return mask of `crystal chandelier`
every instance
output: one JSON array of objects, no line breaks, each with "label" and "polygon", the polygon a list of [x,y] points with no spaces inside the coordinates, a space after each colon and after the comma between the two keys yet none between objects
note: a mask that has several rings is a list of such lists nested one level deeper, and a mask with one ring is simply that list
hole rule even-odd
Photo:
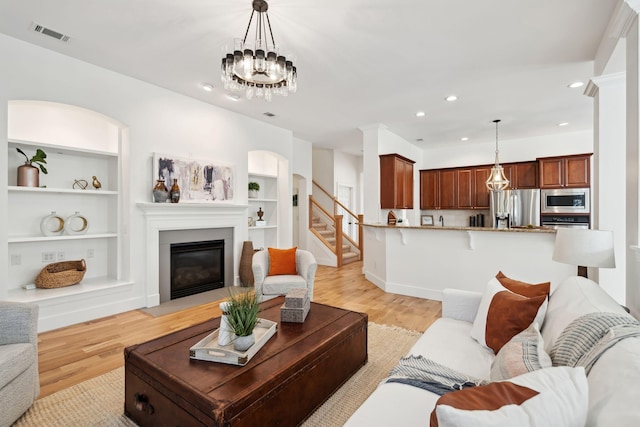
[{"label": "crystal chandelier", "polygon": [[485,181],[486,186],[489,191],[500,191],[504,190],[508,187],[510,183],[508,179],[506,178],[503,167],[499,163],[498,152],[499,154],[498,145],[498,124],[501,120],[495,120],[493,121],[496,125],[496,142],[495,159],[495,163],[491,170],[490,177]]},{"label": "crystal chandelier", "polygon": [[[228,53],[222,58],[221,77],[226,90],[244,93],[247,99],[258,97],[270,101],[273,95],[287,96],[289,92],[295,93],[297,88],[297,71],[292,59],[280,54],[279,50],[275,43],[267,11],[269,6],[265,0],[253,0],[252,4],[253,8],[244,39],[234,39],[233,53]],[[257,12],[254,43],[247,40],[253,19]]]}]

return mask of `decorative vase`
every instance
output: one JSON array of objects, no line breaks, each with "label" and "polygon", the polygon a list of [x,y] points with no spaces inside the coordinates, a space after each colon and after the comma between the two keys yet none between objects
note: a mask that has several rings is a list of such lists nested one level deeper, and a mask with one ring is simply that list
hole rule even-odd
[{"label": "decorative vase", "polygon": [[169,193],[165,185],[164,180],[158,179],[153,189],[154,202],[158,203],[162,203],[166,202],[169,197]]},{"label": "decorative vase", "polygon": [[43,218],[40,224],[41,233],[45,236],[55,236],[62,235],[65,225],[65,221],[61,217],[57,215],[55,211],[52,211],[51,214]]},{"label": "decorative vase", "polygon": [[248,190],[248,197],[251,198],[257,198],[258,196],[258,191],[256,190]]},{"label": "decorative vase", "polygon": [[171,203],[178,203],[180,198],[180,188],[177,182],[177,179],[173,179],[173,184],[170,190],[170,199]]},{"label": "decorative vase", "polygon": [[29,163],[25,163],[17,168],[17,186],[34,187],[39,187],[39,169],[33,166]]},{"label": "decorative vase", "polygon": [[241,254],[240,264],[239,271],[239,275],[240,283],[244,286],[254,286],[254,277],[252,271],[252,259],[254,252],[252,241],[244,241]]},{"label": "decorative vase", "polygon": [[228,311],[229,302],[223,302],[219,304],[219,306],[222,313],[220,326],[218,334],[218,344],[221,346],[225,346],[230,344],[233,340],[233,332],[230,324],[228,320]]},{"label": "decorative vase", "polygon": [[85,234],[88,229],[88,222],[87,218],[81,215],[77,210],[74,215],[69,216],[64,222],[64,229],[68,235],[78,235]]},{"label": "decorative vase", "polygon": [[249,334],[251,335],[243,336],[237,336],[234,341],[234,348],[236,351],[245,352],[255,343],[255,337],[253,333]]}]

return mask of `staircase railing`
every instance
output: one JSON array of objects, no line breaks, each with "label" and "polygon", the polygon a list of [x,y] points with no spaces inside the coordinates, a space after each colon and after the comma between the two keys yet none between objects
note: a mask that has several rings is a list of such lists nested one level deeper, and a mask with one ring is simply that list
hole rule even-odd
[{"label": "staircase railing", "polygon": [[[312,233],[318,237],[329,249],[336,254],[338,267],[342,266],[342,253],[343,239],[347,240],[352,246],[358,249],[359,255],[359,259],[363,260],[363,215],[354,213],[321,186],[316,181],[312,181],[314,186],[327,196],[333,206],[333,212],[328,211],[312,196],[309,197],[309,227]],[[335,231],[335,247],[313,228],[313,220],[314,212],[319,213]],[[357,233],[352,230],[357,229]],[[346,221],[343,220],[346,216]],[[355,224],[357,228],[353,227]]]}]

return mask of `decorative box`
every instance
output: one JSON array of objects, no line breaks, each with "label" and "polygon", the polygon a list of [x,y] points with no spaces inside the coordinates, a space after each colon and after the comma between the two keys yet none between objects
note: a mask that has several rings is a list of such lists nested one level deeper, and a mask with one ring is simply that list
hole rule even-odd
[{"label": "decorative box", "polygon": [[296,288],[289,291],[285,297],[285,303],[281,308],[281,322],[288,322],[303,323],[310,309],[310,300],[307,289],[301,288]]},{"label": "decorative box", "polygon": [[290,308],[303,308],[305,305],[305,300],[309,300],[308,294],[308,290],[305,288],[294,288],[287,293],[285,297],[285,307]]}]

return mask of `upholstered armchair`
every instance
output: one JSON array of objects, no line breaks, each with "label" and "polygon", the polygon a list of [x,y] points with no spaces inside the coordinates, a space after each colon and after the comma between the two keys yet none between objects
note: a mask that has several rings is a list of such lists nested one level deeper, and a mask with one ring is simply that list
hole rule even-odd
[{"label": "upholstered armchair", "polygon": [[0,301],[0,427],[9,426],[26,412],[38,396],[39,390],[37,335],[37,326],[39,305]]},{"label": "upholstered armchair", "polygon": [[262,299],[266,296],[286,295],[290,289],[297,288],[304,288],[308,289],[309,296],[313,301],[313,291],[315,274],[317,267],[317,263],[311,252],[301,249],[297,249],[295,253],[297,274],[269,275],[270,269],[269,250],[261,250],[254,253],[252,260],[252,268],[254,279],[256,292]]}]

